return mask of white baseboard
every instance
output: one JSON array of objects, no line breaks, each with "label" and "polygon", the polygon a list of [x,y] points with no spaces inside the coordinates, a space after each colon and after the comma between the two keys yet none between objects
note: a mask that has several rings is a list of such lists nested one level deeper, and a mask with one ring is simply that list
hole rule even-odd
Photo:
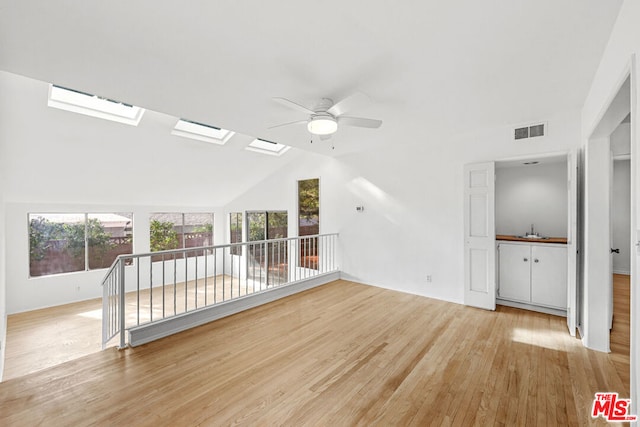
[{"label": "white baseboard", "polygon": [[129,346],[134,347],[202,325],[221,318],[234,314],[328,283],[340,279],[340,272],[333,272],[320,275],[283,286],[259,292],[213,306],[207,307],[149,324],[135,327],[129,329]]},{"label": "white baseboard", "polygon": [[563,317],[567,317],[566,310],[559,309],[548,307],[540,306],[529,304],[506,300],[496,298],[496,304],[506,306],[523,309],[554,315]]}]

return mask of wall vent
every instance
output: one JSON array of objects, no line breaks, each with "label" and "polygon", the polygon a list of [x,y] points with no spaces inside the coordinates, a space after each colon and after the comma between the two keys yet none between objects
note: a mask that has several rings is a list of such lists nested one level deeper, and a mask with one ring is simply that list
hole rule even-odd
[{"label": "wall vent", "polygon": [[546,123],[539,123],[537,124],[529,125],[515,128],[513,134],[515,140],[519,140],[531,138],[542,137],[546,135]]}]

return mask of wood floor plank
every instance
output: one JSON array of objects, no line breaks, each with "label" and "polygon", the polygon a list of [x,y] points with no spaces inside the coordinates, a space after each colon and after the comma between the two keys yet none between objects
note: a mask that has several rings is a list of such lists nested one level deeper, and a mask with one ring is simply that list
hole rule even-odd
[{"label": "wood floor plank", "polygon": [[111,348],[0,383],[0,425],[126,425],[149,426],[203,425],[477,425],[580,425],[603,424],[590,418],[591,404],[595,391],[615,391],[628,398],[628,371],[623,349],[608,355],[585,349],[579,340],[568,335],[564,318],[506,307],[491,312],[345,281],[331,283],[134,349],[119,351]]}]

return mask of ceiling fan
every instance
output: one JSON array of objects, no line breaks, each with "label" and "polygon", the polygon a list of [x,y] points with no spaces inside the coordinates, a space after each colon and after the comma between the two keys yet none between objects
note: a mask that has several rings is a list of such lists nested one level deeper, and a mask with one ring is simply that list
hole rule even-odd
[{"label": "ceiling fan", "polygon": [[381,120],[348,116],[344,115],[349,111],[370,103],[369,97],[362,92],[357,92],[335,103],[330,98],[322,98],[313,109],[308,108],[302,105],[282,97],[278,97],[272,98],[277,102],[294,110],[299,111],[308,115],[307,119],[290,122],[277,125],[270,127],[269,129],[290,125],[306,123],[308,131],[313,135],[317,135],[324,140],[329,139],[333,133],[337,131],[339,126],[351,126],[369,128],[379,128],[382,124]]}]

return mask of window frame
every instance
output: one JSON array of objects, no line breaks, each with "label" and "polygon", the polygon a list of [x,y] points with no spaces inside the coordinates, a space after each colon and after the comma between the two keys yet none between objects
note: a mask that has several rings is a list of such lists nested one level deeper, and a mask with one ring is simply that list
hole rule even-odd
[{"label": "window frame", "polygon": [[[48,101],[47,105],[50,107],[76,113],[130,125],[137,126],[145,112],[145,109],[140,107],[81,91],[52,84],[49,84]],[[129,109],[125,115],[124,111],[117,112],[117,110]]]},{"label": "window frame", "polygon": [[[291,147],[286,145],[271,141],[259,138],[255,138],[247,147],[245,147],[246,150],[278,157],[286,153]],[[269,145],[273,145],[276,149],[272,149]]]},{"label": "window frame", "polygon": [[[243,243],[244,239],[243,233],[244,229],[244,212],[229,212],[229,244],[238,243]],[[232,228],[234,221],[233,216],[235,216],[235,224],[240,227],[239,240],[234,242],[232,236],[234,235]],[[230,249],[230,255],[241,256],[242,254],[242,246],[232,246]],[[237,219],[239,215],[239,220]]]},{"label": "window frame", "polygon": [[[171,132],[172,135],[179,136],[185,138],[221,145],[226,144],[235,134],[235,132],[215,126],[181,118],[177,122]],[[216,135],[218,132],[220,135]]]},{"label": "window frame", "polygon": [[[131,216],[129,219],[130,226],[125,227],[130,228],[131,248],[133,253],[134,243],[134,212],[113,212],[115,211],[106,212],[51,212],[27,212],[27,231],[29,242],[27,246],[28,250],[28,279],[35,279],[70,274],[87,272],[107,269],[110,267],[101,267],[91,268],[90,255],[91,257],[90,246],[90,239],[88,235],[89,229],[89,221],[91,216],[105,215],[112,214],[116,215],[121,214],[127,214]],[[74,216],[72,215],[82,216],[83,220],[77,223],[79,224],[84,223],[84,247],[83,249],[84,253],[82,258],[83,268],[77,270],[54,273],[49,273],[38,275],[31,275],[32,265],[31,248],[31,220],[37,218],[43,218],[48,220],[45,215]],[[60,222],[63,224],[72,222]]]},{"label": "window frame", "polygon": [[[192,224],[185,224],[186,215],[208,215],[211,219],[211,244],[206,246],[214,246],[215,222],[215,213],[211,211],[212,212],[153,212],[149,213],[149,237],[150,243],[149,252],[151,253],[160,252],[166,250],[187,250],[191,248],[186,246],[185,227]],[[181,246],[177,248],[169,249],[152,250],[151,245],[151,222],[154,220],[153,215],[180,215],[181,223],[179,224],[181,237],[179,240]],[[187,252],[187,259],[193,256],[189,256]],[[176,227],[178,224],[171,223]]]}]

